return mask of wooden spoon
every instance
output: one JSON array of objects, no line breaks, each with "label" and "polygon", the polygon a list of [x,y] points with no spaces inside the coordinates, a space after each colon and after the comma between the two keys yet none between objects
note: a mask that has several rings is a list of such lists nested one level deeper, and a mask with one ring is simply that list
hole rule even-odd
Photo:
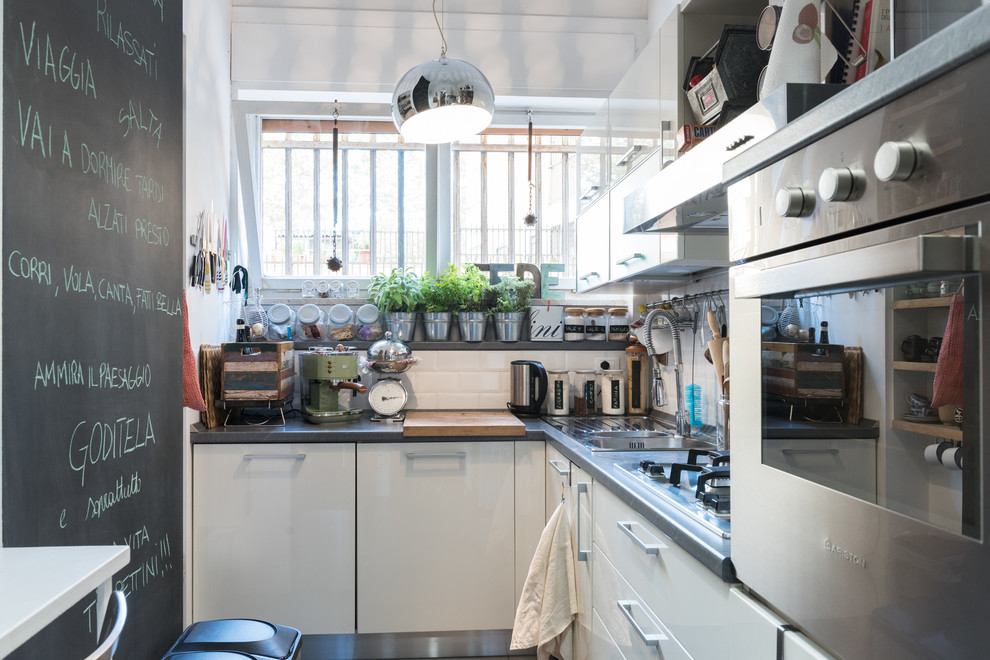
[{"label": "wooden spoon", "polygon": [[715,368],[720,387],[723,380],[724,374],[723,345],[726,340],[721,334],[718,322],[713,312],[707,311],[707,317],[708,323],[713,335],[713,339],[708,344],[712,362]]}]

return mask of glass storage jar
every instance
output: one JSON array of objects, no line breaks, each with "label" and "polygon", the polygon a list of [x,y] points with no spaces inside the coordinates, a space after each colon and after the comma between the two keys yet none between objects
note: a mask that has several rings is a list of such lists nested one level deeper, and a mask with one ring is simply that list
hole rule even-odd
[{"label": "glass storage jar", "polygon": [[558,370],[546,369],[548,381],[546,403],[548,415],[566,415],[570,413],[571,397],[571,385],[567,370]]},{"label": "glass storage jar", "polygon": [[592,341],[605,341],[607,334],[605,312],[605,308],[588,308],[586,311],[587,317],[585,323],[585,339]]},{"label": "glass storage jar", "polygon": [[565,308],[564,313],[564,341],[580,341],[585,339],[585,325],[584,310],[581,308]]},{"label": "glass storage jar", "polygon": [[297,337],[301,339],[319,340],[324,338],[323,321],[323,317],[322,312],[317,305],[310,303],[301,306],[297,313]]},{"label": "glass storage jar", "polygon": [[601,412],[605,415],[625,415],[625,381],[623,369],[608,369],[601,372]]},{"label": "glass storage jar", "polygon": [[608,320],[607,337],[609,341],[626,341],[629,334],[629,327],[628,308],[624,307],[608,308]]},{"label": "glass storage jar", "polygon": [[356,332],[356,328],[353,321],[353,311],[345,304],[335,304],[328,310],[327,319],[327,328],[328,338],[334,341],[338,341],[354,339]]},{"label": "glass storage jar", "polygon": [[369,303],[363,305],[357,309],[356,313],[357,327],[357,337],[363,340],[375,341],[381,338],[383,333],[383,329],[378,307],[373,304]]},{"label": "glass storage jar", "polygon": [[278,303],[271,306],[268,311],[268,318],[269,322],[268,331],[268,338],[273,341],[291,340],[293,337],[293,325],[295,318],[295,314],[286,304]]},{"label": "glass storage jar", "polygon": [[594,369],[580,369],[571,372],[571,390],[573,397],[572,414],[577,415],[593,415],[598,413],[598,372]]}]

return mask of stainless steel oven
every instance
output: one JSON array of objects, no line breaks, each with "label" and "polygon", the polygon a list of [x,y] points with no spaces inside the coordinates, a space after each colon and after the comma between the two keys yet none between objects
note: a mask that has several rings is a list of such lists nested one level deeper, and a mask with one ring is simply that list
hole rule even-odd
[{"label": "stainless steel oven", "polygon": [[990,594],[986,430],[988,355],[984,316],[990,284],[990,149],[985,113],[990,104],[990,56],[983,56],[931,81],[729,186],[732,318],[733,560],[739,579],[830,651],[845,659],[984,658],[990,648],[990,630],[985,613]]}]

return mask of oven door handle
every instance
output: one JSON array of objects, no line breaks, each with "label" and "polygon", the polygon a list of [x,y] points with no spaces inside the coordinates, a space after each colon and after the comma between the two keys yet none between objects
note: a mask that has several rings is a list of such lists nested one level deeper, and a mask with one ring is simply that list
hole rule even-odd
[{"label": "oven door handle", "polygon": [[925,280],[944,279],[963,276],[980,268],[978,237],[966,235],[922,235],[870,246],[803,259],[798,255],[778,265],[773,264],[781,259],[774,258],[733,267],[734,295],[738,298],[756,298],[771,296],[838,293]]}]

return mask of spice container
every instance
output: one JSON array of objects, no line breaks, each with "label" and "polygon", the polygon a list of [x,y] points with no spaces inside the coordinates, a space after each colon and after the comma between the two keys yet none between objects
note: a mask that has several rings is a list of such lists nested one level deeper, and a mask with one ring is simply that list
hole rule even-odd
[{"label": "spice container", "polygon": [[330,295],[330,283],[326,281],[319,281],[316,286],[316,291],[318,296],[322,298],[328,298]]},{"label": "spice container", "polygon": [[596,369],[581,369],[572,372],[571,389],[573,396],[573,402],[572,411],[574,415],[593,415],[598,413],[598,378]]},{"label": "spice container", "polygon": [[601,413],[607,415],[624,415],[626,411],[625,400],[625,392],[624,371],[617,369],[609,369],[601,371]]},{"label": "spice container", "polygon": [[587,317],[585,323],[585,339],[592,341],[605,341],[607,334],[605,312],[605,308],[588,308],[586,311]]},{"label": "spice container", "polygon": [[622,307],[617,307],[608,309],[608,320],[607,337],[609,341],[626,341],[629,334],[629,327],[628,308]]},{"label": "spice container", "polygon": [[546,400],[547,404],[547,415],[566,415],[570,413],[571,395],[571,388],[567,370],[555,370],[547,369],[548,387]]},{"label": "spice container", "polygon": [[650,362],[646,348],[637,343],[625,348],[626,357],[627,407],[628,414],[647,414],[650,409],[649,389],[650,369]]},{"label": "spice container", "polygon": [[356,328],[353,322],[353,312],[346,304],[336,304],[329,309],[328,314],[327,330],[329,339],[337,341],[353,339],[356,333]]},{"label": "spice container", "polygon": [[292,327],[294,320],[294,312],[286,305],[282,303],[278,303],[271,306],[268,311],[269,326],[268,331],[268,338],[274,341],[287,340],[291,340],[293,334]]},{"label": "spice container", "polygon": [[318,340],[323,338],[322,317],[322,312],[316,305],[310,303],[300,307],[297,313],[297,326],[298,330],[297,337],[304,339],[309,339]]},{"label": "spice container", "polygon": [[380,319],[380,312],[376,305],[368,303],[359,307],[355,314],[358,327],[357,330],[357,335],[359,339],[375,341],[381,338],[383,333],[383,328]]},{"label": "spice container", "polygon": [[585,339],[585,325],[584,310],[581,308],[565,308],[564,313],[564,341],[581,341]]}]

